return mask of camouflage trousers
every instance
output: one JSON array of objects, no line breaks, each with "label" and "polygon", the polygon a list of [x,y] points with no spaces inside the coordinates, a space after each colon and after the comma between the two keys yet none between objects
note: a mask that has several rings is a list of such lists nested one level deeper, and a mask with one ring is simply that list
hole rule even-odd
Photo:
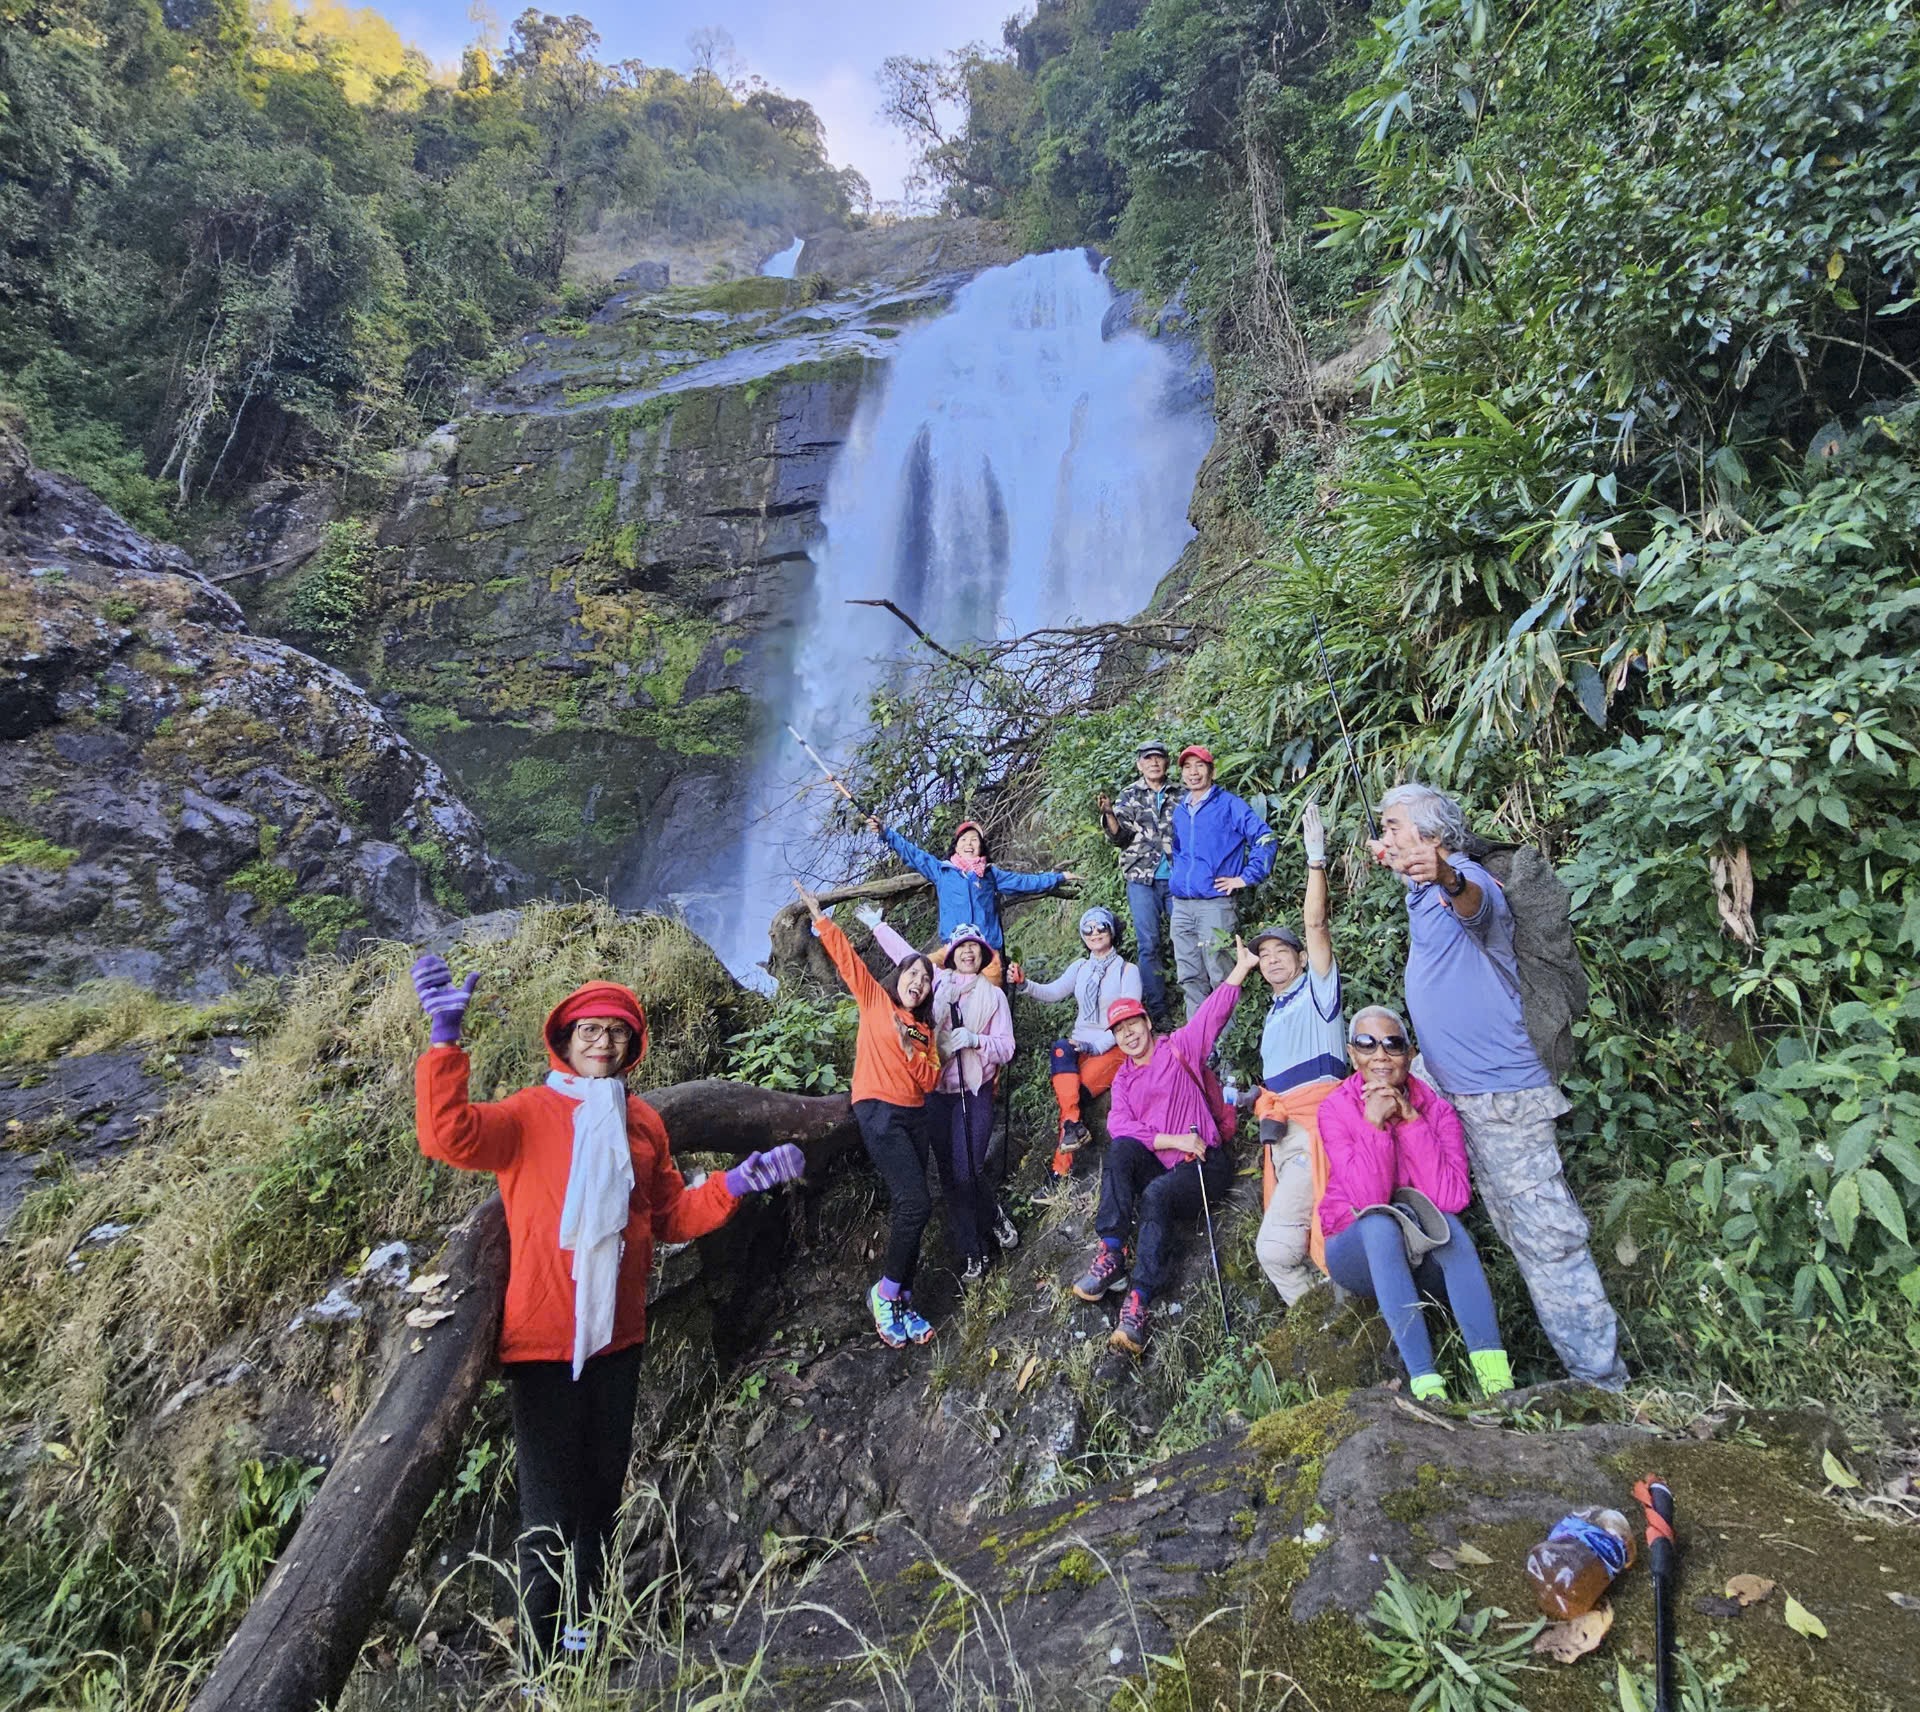
[{"label": "camouflage trousers", "polygon": [[1556,1085],[1517,1091],[1449,1096],[1462,1121],[1475,1188],[1499,1236],[1514,1255],[1544,1330],[1571,1377],[1612,1391],[1624,1387],[1628,1373],[1618,1351],[1619,1325],[1588,1247],[1590,1228],[1564,1178],[1556,1135],[1556,1119],[1571,1107]]}]

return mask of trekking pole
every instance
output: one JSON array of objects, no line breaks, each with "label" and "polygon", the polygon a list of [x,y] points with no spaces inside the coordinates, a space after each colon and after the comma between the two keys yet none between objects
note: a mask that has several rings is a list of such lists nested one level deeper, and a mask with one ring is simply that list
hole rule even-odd
[{"label": "trekking pole", "polygon": [[1654,1596],[1655,1712],[1676,1712],[1677,1704],[1674,1691],[1674,1642],[1672,1600],[1676,1567],[1676,1544],[1673,1526],[1673,1499],[1668,1485],[1657,1476],[1647,1475],[1634,1487],[1634,1495],[1643,1508]]},{"label": "trekking pole", "polygon": [[1367,823],[1370,840],[1377,839],[1378,832],[1358,765],[1356,751],[1344,715],[1326,651],[1319,617],[1316,612],[1311,618],[1317,648],[1359,799]]},{"label": "trekking pole", "polygon": [[851,792],[811,745],[792,725],[788,723],[787,728],[790,734],[820,769],[827,780],[854,809],[856,813],[861,812]]},{"label": "trekking pole", "polygon": [[1198,1177],[1210,1258],[1216,1283],[1223,1325],[1223,1335],[1230,1338],[1232,1334],[1227,1304],[1204,1177],[1204,1157],[1195,1161]]}]

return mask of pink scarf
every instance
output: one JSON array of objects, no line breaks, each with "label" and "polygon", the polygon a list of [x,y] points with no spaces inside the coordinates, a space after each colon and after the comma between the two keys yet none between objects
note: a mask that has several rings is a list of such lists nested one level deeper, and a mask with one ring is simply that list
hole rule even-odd
[{"label": "pink scarf", "polygon": [[956,854],[948,858],[949,864],[977,879],[983,877],[989,865],[985,856],[964,856]]}]

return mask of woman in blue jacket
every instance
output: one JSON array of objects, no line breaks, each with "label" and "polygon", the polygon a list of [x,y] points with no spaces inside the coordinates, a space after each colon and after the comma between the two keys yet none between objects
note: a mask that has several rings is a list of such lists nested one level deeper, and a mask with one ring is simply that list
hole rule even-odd
[{"label": "woman in blue jacket", "polygon": [[955,833],[949,856],[943,861],[870,815],[868,824],[904,862],[934,885],[938,905],[940,938],[944,944],[962,924],[977,928],[993,954],[982,971],[995,986],[1002,985],[1004,936],[999,916],[1000,895],[1047,894],[1079,879],[1071,872],[1031,873],[1001,868],[990,861],[985,831],[976,821],[963,821]]}]

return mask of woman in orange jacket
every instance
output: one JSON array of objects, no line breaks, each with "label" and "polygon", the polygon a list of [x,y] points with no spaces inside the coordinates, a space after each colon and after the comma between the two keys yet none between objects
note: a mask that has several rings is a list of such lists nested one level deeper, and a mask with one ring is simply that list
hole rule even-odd
[{"label": "woman in orange jacket", "polygon": [[[584,984],[549,1013],[543,1031],[551,1068],[544,1082],[495,1102],[473,1103],[459,1031],[479,976],[455,985],[444,959],[429,954],[412,965],[412,980],[431,1025],[430,1046],[416,1063],[416,1123],[421,1152],[457,1167],[496,1173],[506,1215],[511,1255],[498,1351],[510,1391],[521,1508],[519,1578],[529,1642],[541,1654],[554,1646],[571,1557],[576,1615],[583,1617],[601,1581],[630,1456],[654,1241],[684,1242],[714,1230],[730,1217],[742,1195],[798,1178],[805,1165],[798,1147],[780,1146],[689,1189],[675,1165],[662,1119],[622,1079],[642,1061],[648,1044],[645,1014],[631,990],[606,981]],[[576,1622],[557,1635],[566,1650],[584,1651],[588,1633]]]},{"label": "woman in orange jacket", "polygon": [[853,1110],[868,1155],[885,1182],[889,1198],[889,1235],[881,1278],[871,1287],[867,1301],[879,1337],[892,1348],[929,1341],[935,1328],[911,1306],[911,1290],[923,1234],[931,1214],[930,1137],[926,1100],[942,1073],[933,1017],[934,968],[928,958],[916,951],[899,962],[884,982],[875,979],[838,926],[824,914],[816,896],[794,882],[812,918],[814,930],[857,1003],[859,1018],[851,1092]]}]

